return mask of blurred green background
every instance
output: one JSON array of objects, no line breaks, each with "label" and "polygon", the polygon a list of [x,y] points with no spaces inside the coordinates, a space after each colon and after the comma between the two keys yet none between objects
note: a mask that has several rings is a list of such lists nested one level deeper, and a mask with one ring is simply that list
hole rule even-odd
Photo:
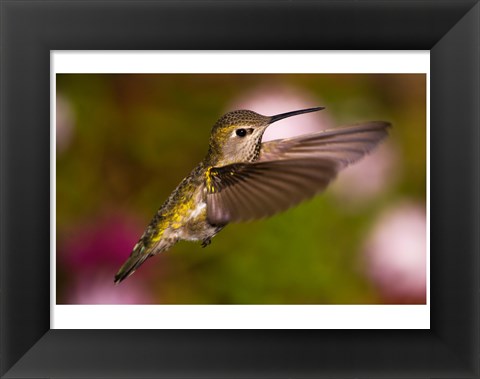
[{"label": "blurred green background", "polygon": [[[56,79],[56,241],[57,245],[56,270],[58,304],[130,303],[151,304],[344,304],[425,303],[425,298],[426,116],[426,78],[424,74],[279,74],[271,75],[235,74],[229,75],[183,74],[57,74]],[[385,120],[393,123],[389,139],[363,162],[340,173],[337,183],[315,198],[270,219],[228,226],[212,240],[212,244],[203,250],[198,243],[180,242],[169,251],[149,259],[134,275],[114,287],[113,277],[156,211],[176,186],[205,156],[211,127],[222,114],[244,104],[262,114],[266,106],[272,114],[321,105],[327,108],[317,118],[295,117],[295,122],[318,122],[319,129],[372,120]]]}]

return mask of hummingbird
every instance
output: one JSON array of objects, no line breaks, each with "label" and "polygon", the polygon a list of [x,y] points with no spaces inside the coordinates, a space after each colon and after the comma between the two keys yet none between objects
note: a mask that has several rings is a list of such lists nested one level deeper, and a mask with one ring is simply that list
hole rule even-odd
[{"label": "hummingbird", "polygon": [[201,241],[202,247],[209,245],[212,238],[228,224],[264,218],[285,210],[323,191],[342,169],[362,158],[387,136],[390,123],[383,121],[372,121],[295,137],[262,142],[262,136],[270,125],[286,118],[321,110],[325,107],[313,107],[270,116],[265,116],[249,110],[237,110],[226,113],[212,127],[208,151],[204,159],[180,183],[157,212],[134,247],[130,255],[115,276],[114,282],[119,283],[130,275],[149,258],[169,249],[180,240]]}]

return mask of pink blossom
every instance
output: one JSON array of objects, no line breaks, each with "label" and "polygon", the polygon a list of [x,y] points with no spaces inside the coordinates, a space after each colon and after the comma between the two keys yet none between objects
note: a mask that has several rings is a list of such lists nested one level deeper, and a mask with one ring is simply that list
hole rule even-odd
[{"label": "pink blossom", "polygon": [[146,304],[154,303],[149,290],[143,287],[138,280],[125,281],[118,285],[113,285],[113,278],[110,272],[101,271],[94,273],[83,273],[67,291],[65,303],[70,304]]},{"label": "pink blossom", "polygon": [[377,221],[365,245],[364,252],[367,273],[382,295],[387,302],[405,302],[424,303],[426,299],[426,214],[425,207],[417,204],[402,203],[384,213]]},{"label": "pink blossom", "polygon": [[63,236],[63,240],[57,256],[59,260],[63,262],[71,268],[77,270],[88,268],[94,268],[102,265],[109,266],[118,266],[128,257],[131,251],[141,234],[141,231],[137,224],[132,220],[118,214],[91,220],[87,225],[78,225]]},{"label": "pink blossom", "polygon": [[69,145],[71,141],[73,134],[75,123],[75,118],[73,110],[69,100],[65,97],[57,93],[56,100],[56,144],[57,152],[61,152],[65,150]]},{"label": "pink blossom", "polygon": [[[267,116],[312,107],[323,106],[322,101],[306,91],[295,87],[294,86],[261,86],[245,93],[233,101],[228,110],[239,109],[248,109]],[[263,137],[263,141],[291,137],[303,134],[311,133],[330,128],[332,123],[327,110],[322,111],[289,118],[283,120],[270,126],[266,131]]]},{"label": "pink blossom", "polygon": [[392,143],[385,141],[368,155],[358,162],[355,163],[343,170],[333,184],[332,190],[339,200],[351,210],[353,206],[373,200],[393,186],[398,178],[399,164],[398,155]]}]

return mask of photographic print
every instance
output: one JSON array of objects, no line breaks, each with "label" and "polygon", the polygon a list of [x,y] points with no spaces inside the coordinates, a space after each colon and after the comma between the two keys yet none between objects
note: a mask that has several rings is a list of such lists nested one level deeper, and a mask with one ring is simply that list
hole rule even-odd
[{"label": "photographic print", "polygon": [[57,73],[55,91],[56,113],[55,133],[56,239],[56,305],[130,304],[171,305],[396,305],[427,304],[427,73],[96,73]]}]

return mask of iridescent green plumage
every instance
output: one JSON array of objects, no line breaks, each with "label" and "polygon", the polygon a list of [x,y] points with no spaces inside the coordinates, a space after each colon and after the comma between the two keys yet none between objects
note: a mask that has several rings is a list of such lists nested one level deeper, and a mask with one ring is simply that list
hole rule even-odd
[{"label": "iridescent green plumage", "polygon": [[319,110],[324,108],[318,107],[285,113],[269,117],[246,110],[229,112],[218,120],[212,129],[208,153],[203,161],[182,181],[155,215],[128,259],[115,276],[115,282],[120,282],[135,271],[146,259],[168,249],[180,240],[202,241],[202,246],[208,245],[211,239],[228,223],[267,217],[284,210],[322,191],[341,169],[361,158],[375,147],[387,134],[389,123],[380,121],[361,124],[297,137],[266,142],[262,143],[262,136],[269,125],[284,118]]}]

